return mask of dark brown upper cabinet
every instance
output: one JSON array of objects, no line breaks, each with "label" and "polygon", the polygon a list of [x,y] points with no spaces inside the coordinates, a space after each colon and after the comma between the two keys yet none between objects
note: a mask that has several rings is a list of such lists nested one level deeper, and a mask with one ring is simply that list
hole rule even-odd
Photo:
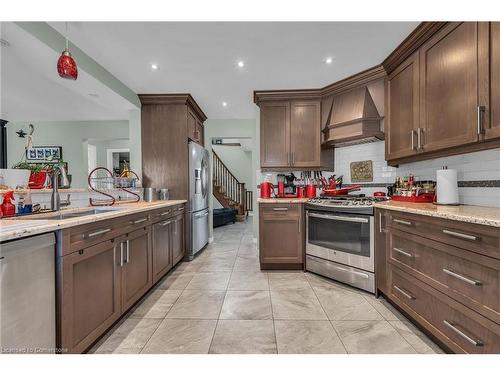
[{"label": "dark brown upper cabinet", "polygon": [[260,107],[261,111],[260,118],[260,144],[261,168],[286,167],[290,167],[290,102],[286,101],[279,101],[277,102],[270,102],[262,103]]},{"label": "dark brown upper cabinet", "polygon": [[291,100],[289,101],[277,101],[265,102],[260,105],[261,111],[260,131],[261,149],[261,168],[321,168],[320,125],[321,105],[319,100]]},{"label": "dark brown upper cabinet", "polygon": [[419,126],[419,56],[418,51],[411,56],[393,72],[389,76],[387,82],[387,116],[385,125],[386,151],[386,159],[394,159],[410,156],[416,154],[418,146],[417,143],[417,133]]},{"label": "dark brown upper cabinet", "polygon": [[500,24],[483,22],[437,22],[435,23],[423,23],[382,63],[389,75],[387,83],[387,120],[385,125],[386,137],[386,159],[390,165],[500,147]]},{"label": "dark brown upper cabinet", "polygon": [[[480,46],[480,61],[489,61],[489,65],[484,68],[479,70],[489,72],[489,99],[489,110],[485,114],[484,139],[488,140],[498,138],[500,138],[500,22],[492,22],[490,23],[480,23],[479,30],[480,41],[486,41],[487,43],[483,42]],[[488,94],[488,90],[483,90],[480,95]],[[487,118],[489,114],[489,119]]]},{"label": "dark brown upper cabinet", "polygon": [[420,121],[421,127],[418,131],[424,133],[420,135],[420,150],[427,152],[449,148],[478,141],[477,117],[478,107],[478,44],[477,23],[464,22],[462,23],[451,23],[446,26],[424,44],[419,51],[420,57]]},{"label": "dark brown upper cabinet", "polygon": [[315,100],[313,101],[291,101],[291,108],[290,133],[290,158],[291,166],[300,168],[307,167],[318,167],[321,163],[321,150],[319,145],[321,141],[320,134],[320,101]]}]

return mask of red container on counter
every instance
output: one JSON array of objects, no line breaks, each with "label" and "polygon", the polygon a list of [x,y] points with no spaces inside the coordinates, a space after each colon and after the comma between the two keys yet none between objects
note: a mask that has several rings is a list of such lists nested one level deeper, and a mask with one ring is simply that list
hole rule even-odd
[{"label": "red container on counter", "polygon": [[297,187],[297,198],[304,198],[305,196],[305,188],[303,187]]},{"label": "red container on counter", "polygon": [[40,171],[38,172],[31,172],[28,185],[30,189],[41,189],[45,186],[45,182],[47,177],[47,171]]},{"label": "red container on counter", "polygon": [[316,196],[316,186],[311,184],[306,186],[306,197],[309,198],[315,198]]},{"label": "red container on counter", "polygon": [[271,198],[274,188],[273,184],[270,182],[262,182],[260,185],[260,197],[263,198]]},{"label": "red container on counter", "polygon": [[278,197],[282,197],[281,198],[285,196],[285,189],[284,182],[278,182]]}]

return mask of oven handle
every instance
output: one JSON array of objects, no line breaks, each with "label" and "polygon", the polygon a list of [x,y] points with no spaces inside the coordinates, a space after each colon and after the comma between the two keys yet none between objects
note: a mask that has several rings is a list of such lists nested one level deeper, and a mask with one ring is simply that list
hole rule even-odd
[{"label": "oven handle", "polygon": [[368,223],[370,219],[365,218],[342,216],[329,215],[313,213],[306,214],[310,217],[322,218],[330,220],[334,220],[341,221],[349,222]]}]

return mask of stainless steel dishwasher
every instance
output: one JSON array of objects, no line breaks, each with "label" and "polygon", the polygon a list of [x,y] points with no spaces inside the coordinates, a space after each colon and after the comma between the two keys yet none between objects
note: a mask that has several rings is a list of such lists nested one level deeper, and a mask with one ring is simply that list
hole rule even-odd
[{"label": "stainless steel dishwasher", "polygon": [[56,241],[54,232],[27,238],[6,242],[0,244],[0,353],[50,353],[54,351],[56,346],[55,295],[55,247]]}]

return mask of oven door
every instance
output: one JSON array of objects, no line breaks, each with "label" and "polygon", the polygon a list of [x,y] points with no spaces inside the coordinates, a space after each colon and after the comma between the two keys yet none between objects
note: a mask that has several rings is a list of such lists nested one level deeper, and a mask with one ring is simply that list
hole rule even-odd
[{"label": "oven door", "polygon": [[374,272],[374,240],[373,242],[374,229],[373,216],[365,215],[356,215],[340,213],[329,213],[313,211],[307,211],[306,224],[306,253],[321,258],[369,271]]}]

